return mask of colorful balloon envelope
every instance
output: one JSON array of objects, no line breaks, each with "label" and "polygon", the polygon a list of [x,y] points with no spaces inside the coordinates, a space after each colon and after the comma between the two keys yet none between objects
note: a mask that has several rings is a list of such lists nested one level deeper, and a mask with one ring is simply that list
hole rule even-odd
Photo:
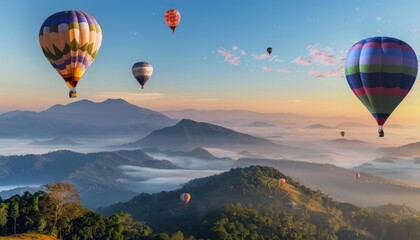
[{"label": "colorful balloon envelope", "polygon": [[378,132],[380,137],[384,136],[383,126],[391,114],[406,96],[411,89],[416,79],[418,68],[418,64],[416,55],[413,49],[406,43],[398,39],[389,37],[372,37],[360,41],[352,46],[347,54],[345,62],[345,73],[347,81],[350,87],[359,100],[363,103],[376,120],[379,126]]},{"label": "colorful balloon envelope", "polygon": [[188,193],[182,193],[180,196],[180,200],[184,202],[184,203],[186,207],[188,203],[191,199],[191,195]]},{"label": "colorful balloon envelope", "polygon": [[280,178],[279,180],[278,187],[280,187],[286,184],[286,179],[284,178]]},{"label": "colorful balloon envelope", "polygon": [[165,12],[164,17],[166,23],[171,29],[173,34],[181,19],[181,15],[180,15],[179,11],[178,11],[174,9],[170,9]]},{"label": "colorful balloon envelope", "polygon": [[133,65],[132,70],[133,75],[141,86],[142,90],[144,87],[144,86],[146,83],[150,78],[153,73],[153,66],[146,62],[138,62]]},{"label": "colorful balloon envelope", "polygon": [[82,11],[62,11],[54,14],[48,17],[41,26],[39,34],[39,41],[43,52],[45,56],[57,72],[62,76],[70,90],[69,97],[76,97],[76,87],[79,81],[85,72],[96,58],[102,42],[102,31],[100,26],[94,17]]},{"label": "colorful balloon envelope", "polygon": [[272,52],[272,48],[270,47],[267,48],[267,52],[270,56]]}]

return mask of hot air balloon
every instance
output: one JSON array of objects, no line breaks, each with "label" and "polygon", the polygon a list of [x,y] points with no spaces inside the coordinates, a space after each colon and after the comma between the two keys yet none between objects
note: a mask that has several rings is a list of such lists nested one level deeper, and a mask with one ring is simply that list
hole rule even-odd
[{"label": "hot air balloon", "polygon": [[191,195],[188,193],[182,193],[180,196],[180,200],[184,202],[184,203],[186,207],[191,198]]},{"label": "hot air balloon", "polygon": [[278,188],[279,188],[284,185],[286,184],[286,179],[284,178],[280,178],[278,182]]},{"label": "hot air balloon", "polygon": [[153,72],[153,66],[151,65],[147,62],[136,62],[132,67],[132,72],[134,76],[141,86],[142,90],[144,87],[144,86],[151,76]]},{"label": "hot air balloon", "polygon": [[343,138],[345,136],[345,132],[344,131],[340,131],[340,134]]},{"label": "hot air balloon", "polygon": [[267,48],[267,52],[270,56],[272,52],[272,48],[270,47]]},{"label": "hot air balloon", "polygon": [[416,55],[412,48],[406,43],[400,40],[389,37],[372,37],[360,41],[353,45],[348,52],[345,61],[345,73],[348,84],[354,93],[358,98],[366,107],[376,120],[379,126],[379,138],[384,136],[383,126],[390,115],[412,88],[416,78],[418,69],[418,64]]},{"label": "hot air balloon", "polygon": [[361,175],[358,171],[355,176],[358,181],[361,177]]},{"label": "hot air balloon", "polygon": [[181,19],[181,15],[180,14],[177,10],[173,9],[172,9],[165,11],[164,18],[166,23],[171,29],[174,34],[175,29],[179,23]]},{"label": "hot air balloon", "polygon": [[90,66],[97,55],[102,41],[102,32],[100,26],[93,16],[81,11],[62,11],[54,14],[48,17],[41,26],[39,34],[39,40],[43,53],[51,64],[62,77],[70,89],[69,97],[76,97],[76,87],[79,81],[89,66]]}]

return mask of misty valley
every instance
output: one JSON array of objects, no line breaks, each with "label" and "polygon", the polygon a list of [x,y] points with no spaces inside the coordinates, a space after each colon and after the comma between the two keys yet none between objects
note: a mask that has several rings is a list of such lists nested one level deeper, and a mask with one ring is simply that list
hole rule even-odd
[{"label": "misty valley", "polygon": [[[414,139],[407,139],[403,127],[395,126],[397,136],[391,141],[377,145],[362,133],[369,127],[354,119],[351,123],[346,119],[316,119],[294,114],[264,114],[256,112],[224,111],[199,114],[186,111],[160,113],[131,104],[121,99],[109,99],[103,102],[79,101],[66,105],[57,105],[40,112],[8,112],[0,115],[0,126],[4,142],[0,158],[0,177],[3,214],[11,214],[9,209],[14,202],[29,201],[33,204],[50,200],[45,184],[62,183],[69,184],[79,196],[77,214],[67,219],[65,224],[77,224],[78,219],[100,218],[105,225],[115,221],[128,231],[141,231],[130,237],[118,232],[127,239],[170,239],[182,234],[185,239],[229,239],[237,230],[238,240],[260,235],[269,240],[273,236],[283,236],[278,239],[305,239],[310,236],[321,239],[391,239],[409,224],[419,224],[415,220],[420,214],[420,191],[418,171],[420,167],[420,152]],[[41,218],[32,232],[45,233],[54,231],[64,239],[71,239],[72,232],[59,222],[52,226],[47,218]],[[269,233],[259,227],[243,232],[248,224],[263,224],[254,221],[269,221]],[[20,216],[18,220],[16,233],[25,233],[29,226]],[[183,206],[178,197],[184,191],[192,195],[188,205]],[[4,233],[13,233],[10,217],[6,217],[2,227]],[[281,175],[288,183],[279,189],[276,182]],[[64,117],[79,114],[87,118],[74,120]],[[368,227],[358,224],[361,219],[372,222]],[[108,233],[98,233],[94,239],[105,239]],[[27,127],[26,131],[13,131],[23,125]],[[34,206],[38,213],[43,215],[41,206]],[[340,130],[344,130],[347,136],[340,136]],[[335,220],[336,226],[325,225]],[[95,122],[88,121],[97,115]],[[230,218],[239,214],[242,218]],[[31,214],[24,218],[33,219]]]}]

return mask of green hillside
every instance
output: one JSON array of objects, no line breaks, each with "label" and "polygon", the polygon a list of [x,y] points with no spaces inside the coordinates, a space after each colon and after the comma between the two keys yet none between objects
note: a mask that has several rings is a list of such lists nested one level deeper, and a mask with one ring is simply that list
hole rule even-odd
[{"label": "green hillside", "polygon": [[[350,239],[393,239],[386,236],[392,234],[387,230],[393,227],[399,228],[393,217],[389,215],[382,215],[370,209],[361,208],[350,204],[338,202],[318,191],[314,191],[294,181],[273,168],[267,167],[254,166],[246,168],[239,168],[217,175],[191,181],[179,190],[154,194],[142,194],[125,203],[115,204],[100,211],[107,215],[122,211],[130,213],[135,219],[146,222],[156,231],[174,232],[180,230],[199,238],[208,239]],[[178,198],[182,192],[189,192],[192,197],[186,208]],[[278,178],[286,178],[287,182],[285,186],[278,188]],[[413,230],[417,223],[412,219]],[[418,228],[413,232],[420,231]]]},{"label": "green hillside", "polygon": [[[79,195],[70,183],[57,183],[45,185],[46,192],[40,191],[33,194],[27,192],[22,196],[17,195],[5,200],[0,199],[0,236],[12,236],[3,239],[28,239],[33,236],[39,237],[34,233],[56,236],[63,240],[185,240],[205,239],[226,240],[372,240],[420,239],[420,213],[406,206],[386,205],[375,209],[361,208],[351,204],[338,202],[319,191],[314,191],[294,181],[277,170],[270,167],[251,166],[246,168],[238,168],[216,175],[191,181],[178,190],[153,194],[142,194],[124,203],[119,203],[100,210],[107,217],[81,206]],[[191,199],[186,206],[179,198],[180,194],[185,192],[191,193]],[[281,178],[285,178],[287,184],[279,185]]]}]

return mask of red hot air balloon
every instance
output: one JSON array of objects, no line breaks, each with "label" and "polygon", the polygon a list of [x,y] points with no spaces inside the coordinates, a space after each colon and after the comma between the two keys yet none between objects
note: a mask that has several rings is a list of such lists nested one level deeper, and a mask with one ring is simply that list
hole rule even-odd
[{"label": "red hot air balloon", "polygon": [[179,11],[178,11],[174,9],[170,9],[165,12],[164,17],[166,23],[171,29],[173,34],[181,19],[181,15],[180,15]]}]

